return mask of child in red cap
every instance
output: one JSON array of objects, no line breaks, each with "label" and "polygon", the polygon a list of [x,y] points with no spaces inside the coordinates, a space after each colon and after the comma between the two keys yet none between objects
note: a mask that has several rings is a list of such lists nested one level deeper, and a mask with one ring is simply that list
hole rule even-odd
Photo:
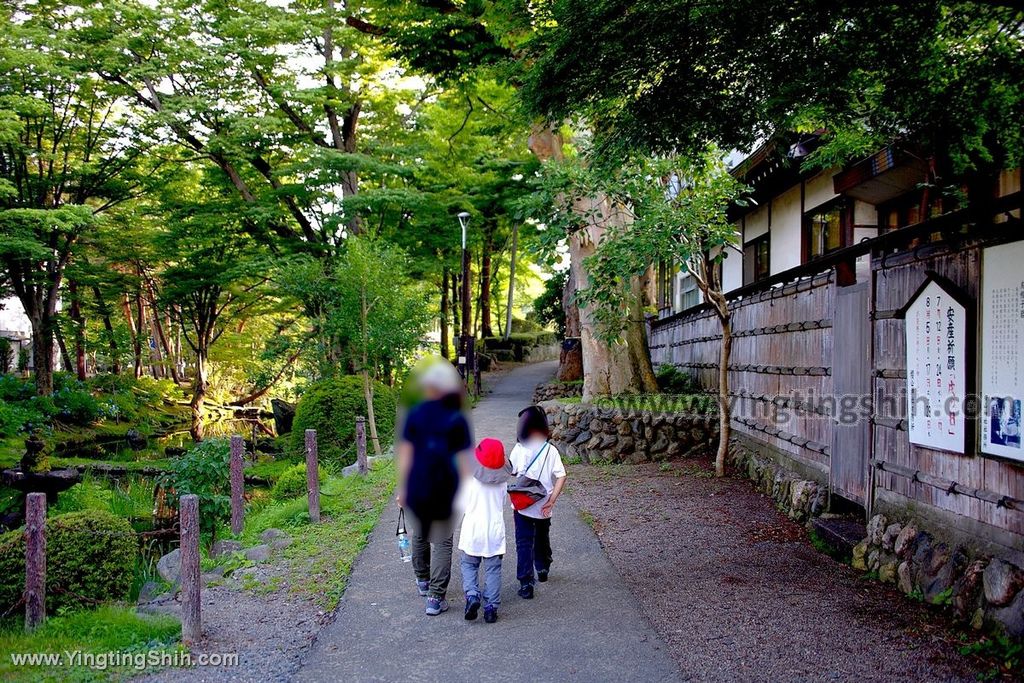
[{"label": "child in red cap", "polygon": [[[484,622],[493,623],[497,620],[497,610],[500,603],[501,567],[505,548],[505,525],[503,513],[507,497],[505,486],[512,467],[505,455],[502,443],[498,439],[488,438],[482,440],[475,451],[477,461],[473,477],[466,481],[463,502],[465,513],[460,535],[459,548],[464,553],[461,563],[464,590],[466,598],[465,620],[476,620],[483,598]],[[481,597],[478,574],[482,564],[484,572],[484,589]]]}]

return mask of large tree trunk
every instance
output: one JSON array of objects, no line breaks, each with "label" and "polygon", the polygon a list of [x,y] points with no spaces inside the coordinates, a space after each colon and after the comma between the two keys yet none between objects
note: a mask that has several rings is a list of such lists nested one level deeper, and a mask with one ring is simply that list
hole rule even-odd
[{"label": "large tree trunk", "polygon": [[204,423],[203,408],[208,389],[208,370],[207,366],[208,350],[204,342],[201,338],[198,342],[199,347],[196,354],[195,371],[192,386],[192,397],[190,402],[191,418],[190,434],[195,442],[202,441],[204,434]]},{"label": "large tree trunk", "polygon": [[[588,401],[597,396],[637,392],[643,389],[643,381],[637,374],[628,344],[607,344],[597,335],[592,307],[579,307],[580,341],[583,363],[583,398]],[[570,208],[584,221],[584,227],[572,234],[569,239],[570,263],[570,280],[575,290],[586,289],[588,282],[588,275],[584,266],[584,259],[593,254],[604,233],[606,226],[624,219],[622,212],[616,211],[603,196],[594,199],[574,203]],[[541,161],[563,159],[561,135],[550,128],[537,128],[529,136],[528,147]],[[633,349],[638,354],[644,349]]]},{"label": "large tree trunk", "polygon": [[630,286],[630,292],[629,311],[625,334],[633,370],[642,391],[649,393],[655,393],[658,389],[657,381],[653,368],[647,335],[647,324],[644,317],[645,303],[644,289],[641,282],[641,278],[637,277],[632,279]]},{"label": "large tree trunk", "polygon": [[480,274],[480,302],[479,306],[480,320],[480,336],[484,338],[493,336],[491,320],[491,268],[493,244],[493,234],[489,229],[485,236],[481,257]]},{"label": "large tree trunk", "polygon": [[562,302],[566,317],[564,338],[560,355],[560,361],[556,379],[565,382],[579,381],[583,379],[583,357],[580,339],[580,316],[578,307],[576,303],[576,287],[573,275],[570,270],[563,291]]},{"label": "large tree trunk", "polygon": [[98,307],[101,313],[101,317],[107,339],[110,354],[111,370],[114,374],[119,374],[121,370],[119,359],[120,352],[118,348],[116,337],[112,323],[110,310],[106,303],[98,286],[94,285],[92,289]]},{"label": "large tree trunk", "polygon": [[83,381],[87,378],[85,344],[85,321],[81,312],[81,304],[79,296],[78,283],[74,280],[69,280],[68,287],[70,302],[70,317],[74,326],[75,366],[78,380]]},{"label": "large tree trunk", "polygon": [[32,330],[32,341],[33,369],[37,393],[41,396],[50,396],[53,392],[54,355],[53,351],[54,347],[53,325],[51,320],[47,319],[40,313],[34,313],[30,318]]},{"label": "large tree trunk", "polygon": [[136,331],[136,323],[127,294],[125,294],[122,300],[122,307],[125,319],[127,323],[133,352],[134,368],[134,376],[137,378],[141,377],[142,371],[142,358],[141,341]]},{"label": "large tree trunk", "polygon": [[508,340],[511,334],[513,315],[513,307],[518,245],[518,222],[513,227],[510,262],[509,281],[507,291],[507,304],[505,322],[504,338]]},{"label": "large tree trunk", "polygon": [[440,316],[440,348],[441,356],[446,359],[450,358],[449,317],[450,312],[449,307],[449,297],[448,288],[449,274],[447,266],[442,271],[441,295]]}]

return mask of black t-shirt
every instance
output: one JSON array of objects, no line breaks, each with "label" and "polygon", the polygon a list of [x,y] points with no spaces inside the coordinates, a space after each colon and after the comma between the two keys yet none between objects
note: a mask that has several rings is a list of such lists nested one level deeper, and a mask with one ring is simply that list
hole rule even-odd
[{"label": "black t-shirt", "polygon": [[470,427],[462,413],[441,400],[431,400],[422,403],[412,409],[407,415],[402,437],[412,445],[412,464],[407,484],[406,505],[422,521],[449,519],[452,513],[453,501],[458,485],[458,472],[455,455],[471,447]]}]

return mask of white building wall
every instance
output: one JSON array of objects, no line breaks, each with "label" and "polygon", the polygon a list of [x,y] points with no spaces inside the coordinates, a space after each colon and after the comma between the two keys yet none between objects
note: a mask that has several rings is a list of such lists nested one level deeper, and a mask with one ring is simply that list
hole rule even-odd
[{"label": "white building wall", "polygon": [[804,184],[804,211],[808,212],[830,201],[839,195],[834,192],[833,177],[838,169],[829,169],[807,179]]},{"label": "white building wall", "polygon": [[742,242],[744,244],[768,232],[769,230],[769,205],[765,204],[745,216],[741,224],[737,226],[738,231],[742,229]]},{"label": "white building wall", "polygon": [[0,334],[13,338],[30,337],[31,333],[31,324],[24,312],[21,302],[15,297],[9,297],[0,300]]},{"label": "white building wall", "polygon": [[772,209],[772,228],[770,250],[770,270],[773,275],[800,265],[802,256],[802,236],[801,187],[798,183],[774,198]]}]

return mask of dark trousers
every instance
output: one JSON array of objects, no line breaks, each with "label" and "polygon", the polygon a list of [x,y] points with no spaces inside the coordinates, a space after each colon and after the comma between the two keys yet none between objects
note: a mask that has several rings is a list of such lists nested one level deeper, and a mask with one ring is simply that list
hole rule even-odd
[{"label": "dark trousers", "polygon": [[522,515],[518,512],[514,512],[515,531],[517,555],[517,577],[522,585],[535,583],[535,571],[549,571],[552,561],[552,554],[550,542],[551,519],[538,519]]}]

